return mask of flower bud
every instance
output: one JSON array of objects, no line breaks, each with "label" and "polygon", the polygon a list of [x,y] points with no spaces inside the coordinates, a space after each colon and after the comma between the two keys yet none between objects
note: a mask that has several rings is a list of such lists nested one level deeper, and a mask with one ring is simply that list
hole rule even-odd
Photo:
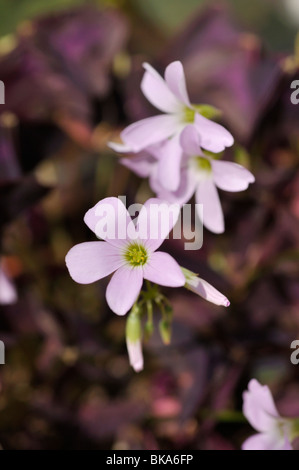
[{"label": "flower bud", "polygon": [[136,372],[140,372],[143,368],[143,357],[141,340],[142,338],[142,331],[140,317],[136,311],[132,310],[127,319],[126,328],[126,341],[129,358],[130,364]]},{"label": "flower bud", "polygon": [[171,340],[171,335],[172,331],[171,326],[171,322],[167,320],[163,319],[159,322],[159,329],[160,333],[163,343],[167,345],[170,344]]},{"label": "flower bud", "polygon": [[221,293],[206,281],[198,277],[198,275],[189,270],[185,268],[181,268],[186,280],[185,287],[193,292],[198,295],[204,298],[204,299],[217,305],[228,307],[230,304],[229,300]]}]

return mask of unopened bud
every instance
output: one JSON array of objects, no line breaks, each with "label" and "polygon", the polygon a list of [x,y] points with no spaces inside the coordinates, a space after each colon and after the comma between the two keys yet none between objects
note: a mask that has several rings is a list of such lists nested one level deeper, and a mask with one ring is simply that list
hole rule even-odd
[{"label": "unopened bud", "polygon": [[159,323],[159,329],[160,333],[163,343],[167,345],[170,344],[171,340],[171,332],[172,334],[171,322],[170,322],[167,320],[162,319]]},{"label": "unopened bud", "polygon": [[206,281],[200,278],[194,273],[185,268],[181,268],[185,277],[186,281],[185,286],[187,289],[204,298],[204,299],[217,305],[228,307],[230,304],[229,300],[221,293]]},{"label": "unopened bud", "polygon": [[142,332],[141,323],[140,319],[139,314],[132,310],[127,319],[126,326],[126,341],[129,358],[130,364],[137,373],[143,369],[143,357],[141,340],[142,338]]}]

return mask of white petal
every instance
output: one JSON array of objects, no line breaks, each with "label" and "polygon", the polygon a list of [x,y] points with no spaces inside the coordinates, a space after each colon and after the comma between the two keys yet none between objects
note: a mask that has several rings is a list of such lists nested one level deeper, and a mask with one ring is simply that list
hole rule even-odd
[{"label": "white petal", "polygon": [[228,307],[230,303],[226,297],[220,292],[210,284],[206,281],[196,276],[192,282],[186,282],[186,286],[188,289],[204,298],[206,300],[217,305]]},{"label": "white petal", "polygon": [[123,266],[117,270],[112,277],[108,285],[106,292],[106,300],[111,310],[118,315],[125,315],[130,310],[137,299],[141,289],[143,281],[143,273],[142,268],[138,267],[136,268],[125,266]]},{"label": "white petal", "polygon": [[194,122],[197,129],[200,135],[201,147],[211,152],[218,153],[222,151],[227,147],[233,146],[234,141],[233,136],[224,127],[219,124],[212,121],[197,113],[196,113]]},{"label": "white petal", "polygon": [[160,181],[157,185],[155,179],[153,184],[151,184],[151,188],[156,192],[158,197],[171,203],[177,203],[182,206],[189,201],[195,192],[197,186],[197,182],[195,178],[193,173],[186,168],[183,168],[181,172],[181,179],[180,184],[177,190],[173,192],[168,191],[163,188],[160,183]]},{"label": "white petal", "polygon": [[81,284],[89,284],[109,275],[121,266],[124,262],[119,253],[117,248],[105,242],[88,242],[76,245],[66,254],[66,264],[72,279]]},{"label": "white petal", "polygon": [[170,191],[176,191],[179,187],[181,176],[181,165],[182,155],[183,151],[180,145],[179,133],[173,137],[165,142],[160,148],[160,158],[158,161],[158,175],[160,182],[161,186]]},{"label": "white petal", "polygon": [[112,197],[108,197],[98,202],[94,207],[87,211],[84,217],[84,221],[89,228],[96,234],[98,238],[105,240],[110,244],[114,246],[123,246],[129,238],[130,233],[134,239],[134,225],[126,208],[122,201],[118,198]]},{"label": "white petal", "polygon": [[142,155],[139,155],[135,157],[129,158],[122,158],[121,160],[121,164],[125,166],[136,174],[142,178],[146,178],[150,176],[153,170],[153,165],[154,167],[157,163],[156,159],[150,155],[144,152]]},{"label": "white petal", "polygon": [[136,122],[125,128],[121,135],[123,142],[136,153],[147,148],[148,146],[159,143],[172,136],[181,130],[182,126],[181,117],[178,115],[163,114],[147,118]]},{"label": "white petal", "polygon": [[235,192],[242,191],[247,189],[250,183],[254,183],[255,179],[253,175],[250,171],[238,164],[233,162],[219,161],[215,160],[211,160],[212,167],[213,171],[213,178],[216,185],[219,188],[226,191]]},{"label": "white petal", "polygon": [[193,124],[188,124],[181,133],[180,135],[180,139],[181,145],[185,153],[189,156],[199,156],[203,155],[203,153],[200,147],[200,137],[199,133],[197,129]]},{"label": "white petal", "polygon": [[152,252],[159,248],[176,223],[180,213],[180,206],[177,204],[170,204],[166,201],[156,198],[152,198],[147,200],[140,212],[136,227],[140,239],[143,240],[147,248]]},{"label": "white petal", "polygon": [[168,86],[172,92],[177,98],[179,100],[183,103],[188,107],[191,107],[190,101],[188,95],[185,78],[184,70],[181,61],[175,61],[168,65],[165,71],[165,79]]},{"label": "white petal", "polygon": [[217,233],[224,233],[224,220],[223,213],[217,190],[212,178],[206,178],[199,182],[198,187],[196,193],[196,204],[203,204],[203,225],[212,232]]},{"label": "white petal", "polygon": [[173,287],[180,287],[184,286],[185,282],[185,278],[178,263],[174,259],[173,257],[166,253],[162,252],[156,252],[151,255],[148,263],[144,267],[144,278],[159,285]]},{"label": "white petal", "polygon": [[130,365],[132,366],[135,372],[139,372],[144,369],[143,368],[144,364],[143,357],[141,340],[139,340],[134,342],[130,341],[127,339],[126,343],[128,352]]},{"label": "white petal", "polygon": [[242,450],[291,450],[291,447],[286,448],[285,444],[284,439],[274,435],[265,433],[258,433],[251,436],[244,442],[242,446]]},{"label": "white petal", "polygon": [[270,432],[276,428],[280,416],[276,407],[270,390],[268,386],[261,385],[256,379],[252,379],[248,385],[248,389],[243,394],[243,413],[252,426],[259,432]]},{"label": "white petal", "polygon": [[178,113],[182,111],[182,105],[181,103],[172,92],[164,80],[150,64],[144,63],[143,65],[146,71],[141,82],[141,88],[143,93],[150,103],[158,109],[163,112],[168,113]]},{"label": "white petal", "polygon": [[109,142],[108,141],[107,146],[113,150],[118,153],[134,153],[134,151],[132,147],[128,145],[123,143]]}]

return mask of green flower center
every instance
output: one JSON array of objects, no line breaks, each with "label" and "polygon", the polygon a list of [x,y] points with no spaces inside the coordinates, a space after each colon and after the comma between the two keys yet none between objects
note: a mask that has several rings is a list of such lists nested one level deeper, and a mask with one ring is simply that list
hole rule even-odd
[{"label": "green flower center", "polygon": [[188,124],[193,123],[195,118],[195,114],[197,113],[208,119],[216,119],[220,117],[221,117],[221,111],[211,105],[201,104],[193,105],[192,103],[193,108],[185,107],[184,112],[184,122]]},{"label": "green flower center", "polygon": [[131,243],[127,248],[124,254],[124,256],[126,260],[131,266],[135,267],[142,266],[146,263],[148,259],[148,255],[147,251],[144,246],[137,243]]},{"label": "green flower center", "polygon": [[211,172],[212,170],[211,164],[209,160],[203,157],[199,156],[197,157],[195,157],[196,165],[197,166],[199,170],[207,172]]},{"label": "green flower center", "polygon": [[185,117],[184,121],[189,124],[189,123],[193,123],[194,121],[195,114],[195,110],[191,109],[192,108],[185,107]]}]

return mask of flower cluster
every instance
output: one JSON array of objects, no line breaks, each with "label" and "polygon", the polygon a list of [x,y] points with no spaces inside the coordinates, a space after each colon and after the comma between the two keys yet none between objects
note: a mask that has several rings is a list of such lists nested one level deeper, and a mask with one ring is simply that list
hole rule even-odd
[{"label": "flower cluster", "polygon": [[[147,201],[134,222],[122,202],[116,198],[105,198],[87,212],[84,219],[89,228],[103,241],[83,243],[72,248],[66,256],[66,263],[71,276],[76,282],[85,284],[96,281],[113,273],[106,292],[106,300],[112,311],[119,315],[124,315],[129,312],[126,334],[130,363],[137,372],[143,368],[141,341],[143,336],[141,319],[145,313],[148,317],[144,327],[145,340],[153,332],[153,305],[159,308],[162,316],[159,326],[161,337],[165,344],[170,342],[171,330],[172,308],[167,298],[159,292],[158,286],[185,287],[217,305],[228,306],[230,302],[220,292],[186,268],[181,268],[173,257],[166,253],[157,251],[178,220],[180,208],[196,193],[196,202],[204,208],[198,214],[203,224],[210,230],[216,233],[224,232],[224,219],[217,188],[232,191],[245,190],[255,179],[248,170],[233,162],[220,161],[218,154],[234,144],[233,136],[224,127],[210,119],[219,115],[218,110],[208,105],[195,105],[191,103],[187,91],[182,63],[176,60],[165,69],[165,80],[148,64],[144,64],[145,72],[141,84],[142,91],[151,104],[163,113],[131,124],[121,132],[122,143],[109,143],[110,148],[120,153],[134,154],[133,158],[123,158],[122,163],[143,177],[149,177],[151,187],[158,197]],[[154,204],[158,205],[163,223],[150,216],[149,208]],[[105,221],[103,223],[103,211],[107,206]],[[102,229],[106,223],[108,229],[104,235]],[[157,237],[152,236],[152,228],[156,229]],[[141,290],[145,280],[147,291]]]},{"label": "flower cluster", "polygon": [[[225,227],[223,213],[217,189],[234,192],[246,190],[255,180],[251,172],[235,162],[221,160],[221,153],[235,142],[232,135],[222,126],[211,119],[219,117],[219,111],[212,106],[192,104],[189,99],[182,64],[177,60],[166,67],[164,80],[148,63],[144,64],[145,72],[141,84],[142,91],[151,104],[163,113],[131,124],[121,132],[121,143],[110,142],[109,146],[116,152],[127,155],[121,159],[121,163],[143,178],[149,178],[150,185],[157,198],[150,198],[140,210],[137,218],[133,220],[120,198],[109,197],[99,202],[85,214],[84,221],[101,241],[82,243],[72,248],[66,256],[66,263],[71,276],[76,282],[84,284],[91,283],[112,274],[106,292],[106,300],[112,311],[119,315],[128,314],[126,326],[126,340],[130,363],[137,373],[143,369],[142,337],[146,341],[153,333],[153,320],[154,306],[162,312],[158,328],[164,344],[170,343],[171,335],[172,307],[169,301],[160,291],[159,285],[175,288],[184,287],[216,305],[228,307],[230,303],[226,297],[208,283],[189,270],[180,266],[172,256],[159,250],[162,244],[177,222],[181,207],[195,195],[196,204],[203,206],[203,211],[199,210],[198,215],[205,227],[215,233],[222,233]],[[291,443],[298,433],[298,420],[280,417],[269,389],[253,379],[244,393],[243,413],[258,433],[247,439],[241,447],[245,450],[293,449]],[[151,215],[150,207],[158,206],[160,218]]]},{"label": "flower cluster", "polygon": [[217,116],[220,112],[211,106],[191,104],[188,96],[183,68],[181,62],[177,61],[170,64],[165,71],[165,80],[148,64],[144,64],[145,72],[141,85],[141,89],[148,100],[164,114],[144,119],[129,126],[121,133],[122,144],[110,143],[110,147],[120,153],[136,154],[133,158],[123,158],[122,163],[140,176],[149,178],[151,188],[160,198],[183,205],[195,194],[197,203],[203,205],[203,218],[202,222],[206,228],[215,233],[224,233],[224,219],[218,193],[216,188],[227,191],[236,192],[246,190],[249,184],[254,182],[254,176],[248,170],[237,163],[219,160],[218,154],[234,143],[232,135],[222,126],[206,117]]}]

